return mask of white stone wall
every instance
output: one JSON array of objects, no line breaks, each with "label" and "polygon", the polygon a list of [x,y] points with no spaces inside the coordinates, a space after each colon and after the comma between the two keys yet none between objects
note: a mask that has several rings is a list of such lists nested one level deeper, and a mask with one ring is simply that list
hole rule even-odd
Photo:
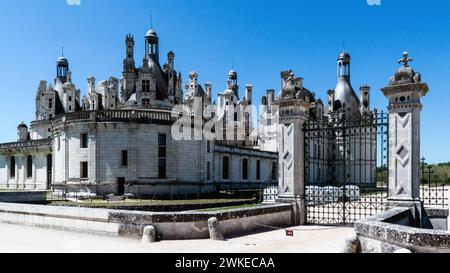
[{"label": "white stone wall", "polygon": [[[88,162],[89,170],[89,179],[83,182],[109,184],[114,188],[118,178],[125,178],[126,182],[153,183],[169,183],[168,181],[191,183],[205,182],[207,178],[207,162],[211,162],[211,181],[213,177],[213,148],[211,144],[211,152],[207,154],[207,141],[174,141],[170,135],[171,128],[167,125],[145,124],[99,123],[95,126],[87,123],[68,125],[61,134],[61,144],[59,150],[57,138],[54,143],[55,163],[55,183],[62,183],[66,181],[76,182],[80,181],[80,164],[83,160]],[[167,179],[158,179],[158,134],[166,134],[167,138],[166,154],[167,168]],[[88,148],[82,150],[80,143],[80,138],[82,133],[88,133],[89,137]],[[121,166],[122,154],[124,150],[128,151],[128,166]]]},{"label": "white stone wall", "polygon": [[31,140],[36,140],[47,139],[51,137],[52,135],[52,121],[50,120],[38,120],[33,122],[32,121],[30,128],[30,136]]},{"label": "white stone wall", "polygon": [[[33,168],[32,177],[28,178],[27,176],[26,163],[26,159],[29,154],[22,154],[0,155],[0,189],[28,189],[47,190],[47,153],[42,152],[40,153],[29,153],[33,158]],[[16,160],[16,173],[15,177],[10,177],[10,160],[11,156],[14,156]]]},{"label": "white stone wall", "polygon": [[[276,182],[278,179],[272,180],[272,166],[277,164],[277,156],[278,155],[254,150],[235,148],[231,148],[218,146],[214,155],[215,164],[215,181],[225,183],[267,183]],[[225,157],[228,157],[230,161],[229,175],[229,179],[223,179],[223,161]],[[248,180],[243,180],[243,160],[248,159]],[[260,161],[260,179],[257,178],[257,161]]]}]

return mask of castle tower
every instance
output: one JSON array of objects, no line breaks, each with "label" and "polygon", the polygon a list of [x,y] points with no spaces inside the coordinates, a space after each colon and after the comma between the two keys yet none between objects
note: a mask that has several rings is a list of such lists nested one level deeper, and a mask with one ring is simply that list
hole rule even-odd
[{"label": "castle tower", "polygon": [[349,54],[344,51],[340,54],[338,58],[337,69],[338,82],[335,91],[335,99],[333,107],[335,111],[342,108],[346,108],[350,110],[353,114],[359,113],[360,104],[355,92],[351,84],[351,71],[350,66],[351,58]]},{"label": "castle tower", "polygon": [[135,68],[134,53],[134,47],[135,45],[134,38],[132,35],[128,35],[127,34],[125,44],[126,42],[126,57],[124,61],[124,66],[123,70],[127,72],[134,72]]},{"label": "castle tower", "polygon": [[134,56],[134,49],[135,43],[134,38],[131,34],[127,35],[125,40],[126,50],[126,56],[123,63],[123,70],[121,84],[120,90],[121,89],[120,95],[121,97],[121,101],[124,102],[128,99],[135,90],[136,86],[136,71]]},{"label": "castle tower", "polygon": [[147,60],[152,59],[154,62],[159,63],[159,39],[155,30],[151,29],[147,32],[145,39],[146,43],[145,51],[145,55]]}]

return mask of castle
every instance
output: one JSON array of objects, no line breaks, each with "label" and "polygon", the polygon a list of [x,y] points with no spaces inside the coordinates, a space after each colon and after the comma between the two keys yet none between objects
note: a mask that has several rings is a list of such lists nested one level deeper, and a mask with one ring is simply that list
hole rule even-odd
[{"label": "castle", "polygon": [[[126,49],[121,80],[113,77],[96,84],[96,79],[91,76],[87,79],[87,95],[81,98],[81,91],[73,83],[68,59],[61,57],[57,60],[57,72],[53,85],[41,80],[36,95],[36,118],[29,127],[23,123],[18,126],[18,142],[0,144],[0,189],[64,189],[70,191],[82,191],[91,194],[113,194],[122,195],[127,193],[151,196],[162,195],[208,194],[223,190],[250,189],[262,188],[269,184],[277,183],[276,170],[277,154],[256,149],[250,135],[252,128],[251,116],[247,115],[242,120],[235,109],[243,109],[252,102],[251,86],[247,85],[244,99],[239,99],[238,75],[235,70],[229,72],[226,90],[220,94],[217,105],[212,103],[212,85],[208,82],[204,88],[198,83],[198,73],[191,72],[183,90],[181,74],[175,70],[175,54],[169,51],[165,65],[160,64],[159,38],[155,30],[151,29],[145,34],[145,51],[142,66],[136,67],[134,47],[135,41],[133,35],[127,35],[125,42]],[[203,138],[177,139],[174,125],[182,117],[194,120],[208,108],[212,108],[210,117],[224,124],[212,131],[228,137],[217,140]],[[232,138],[242,132],[244,136],[240,138]],[[189,122],[188,135],[192,135]]]},{"label": "castle", "polygon": [[[370,88],[362,85],[360,99],[356,96],[350,81],[350,55],[344,52],[338,56],[338,83],[336,88],[328,92],[329,102],[327,106],[303,85],[303,78],[296,77],[291,70],[281,72],[282,87],[278,96],[270,89],[262,100],[262,107],[257,128],[253,128],[254,113],[253,88],[249,83],[245,87],[245,95],[240,99],[237,71],[232,70],[228,73],[225,90],[218,94],[217,101],[212,102],[212,84],[208,82],[203,86],[199,84],[199,73],[191,72],[183,88],[182,76],[175,68],[175,55],[172,51],[167,54],[167,62],[161,66],[158,34],[152,29],[145,34],[145,49],[142,65],[137,68],[134,53],[135,39],[131,34],[126,37],[122,76],[120,80],[113,77],[98,83],[92,75],[87,80],[87,94],[82,99],[80,90],[73,83],[68,59],[61,57],[57,60],[57,72],[53,85],[41,80],[36,95],[36,119],[28,126],[23,123],[18,126],[18,138],[16,142],[0,144],[0,189],[61,189],[86,192],[99,195],[112,194],[123,195],[127,193],[152,196],[161,195],[209,194],[222,190],[263,189],[284,180],[286,167],[284,161],[290,154],[284,150],[280,139],[283,133],[279,123],[285,123],[297,115],[305,115],[309,120],[328,119],[343,109],[355,118],[370,115]],[[369,152],[376,147],[376,136],[368,143],[360,143],[357,135],[353,136],[354,147],[344,149],[340,136],[333,133],[327,138],[312,138],[308,140],[309,153],[314,160],[308,161],[309,179],[319,185],[342,179],[343,174],[335,164],[344,154],[356,161],[368,162],[363,172],[355,170],[350,178],[352,184],[375,184],[376,155]],[[210,137],[205,137],[205,127],[209,127]],[[369,158],[359,157],[363,149]],[[374,130],[369,130],[368,135],[374,134]]]}]

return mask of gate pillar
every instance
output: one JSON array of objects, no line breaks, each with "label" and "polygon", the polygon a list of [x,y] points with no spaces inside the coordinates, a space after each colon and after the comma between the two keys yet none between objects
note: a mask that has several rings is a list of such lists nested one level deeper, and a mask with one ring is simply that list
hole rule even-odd
[{"label": "gate pillar", "polygon": [[311,107],[311,103],[301,98],[296,98],[289,95],[288,82],[282,91],[282,95],[279,102],[279,132],[278,136],[279,166],[280,170],[279,174],[279,186],[280,192],[277,201],[279,202],[292,204],[294,209],[293,221],[292,225],[304,225],[306,222],[305,183],[305,146],[303,126],[304,122],[309,118],[309,111]]},{"label": "gate pillar", "polygon": [[420,197],[420,114],[422,109],[421,98],[427,94],[429,90],[427,84],[421,82],[421,75],[413,70],[408,64],[413,60],[408,57],[408,53],[405,52],[402,59],[398,62],[403,64],[390,79],[389,86],[381,89],[389,101],[389,189],[388,208],[397,207],[410,207],[414,212],[416,223],[420,223],[422,208]]}]

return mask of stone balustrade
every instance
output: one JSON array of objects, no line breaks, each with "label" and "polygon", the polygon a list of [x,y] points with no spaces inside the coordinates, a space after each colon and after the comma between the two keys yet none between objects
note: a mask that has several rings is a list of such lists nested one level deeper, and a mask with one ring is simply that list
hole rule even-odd
[{"label": "stone balustrade", "polygon": [[52,140],[50,139],[44,139],[40,140],[30,140],[22,142],[16,142],[0,144],[0,149],[20,149],[33,147],[36,148],[42,147],[51,146],[52,142]]},{"label": "stone balustrade", "polygon": [[160,110],[101,110],[99,111],[80,111],[61,115],[55,118],[56,122],[68,122],[81,121],[104,122],[126,122],[147,123],[168,124],[168,125],[172,124],[179,115],[175,113],[170,111]]}]

